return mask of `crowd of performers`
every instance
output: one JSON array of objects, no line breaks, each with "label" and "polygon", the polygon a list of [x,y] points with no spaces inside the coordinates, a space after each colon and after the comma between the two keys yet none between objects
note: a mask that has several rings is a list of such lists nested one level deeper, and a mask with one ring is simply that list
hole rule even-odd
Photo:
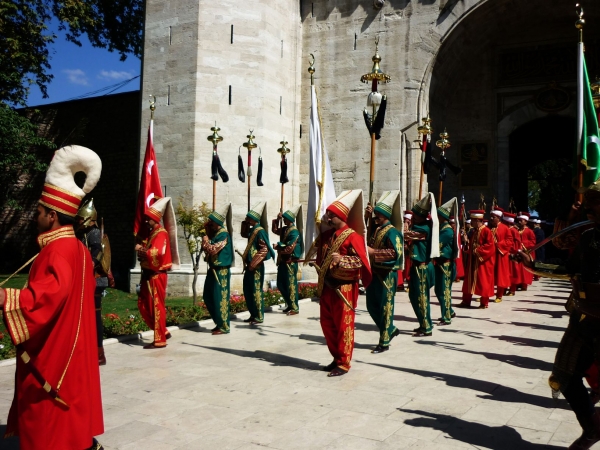
[{"label": "crowd of performers", "polygon": [[[431,319],[430,291],[433,287],[442,311],[437,326],[449,326],[456,315],[452,303],[452,284],[462,278],[462,301],[454,307],[470,308],[474,300],[484,309],[519,290],[526,291],[543,256],[530,250],[544,238],[539,226],[526,212],[512,214],[494,206],[493,211],[472,210],[461,228],[456,197],[437,208],[433,194],[428,194],[402,215],[399,191],[385,191],[374,205],[364,207],[362,190],[343,191],[326,209],[319,237],[309,250],[304,248],[302,207],[298,206],[279,214],[272,222],[272,230],[280,241],[270,244],[266,202],[257,204],[247,213],[241,230],[248,243],[243,252],[234,251],[231,204],[211,213],[205,227],[207,234],[201,244],[208,266],[202,297],[215,324],[213,336],[231,333],[229,314],[231,267],[235,265],[235,252],[240,254],[244,268],[243,289],[250,316],[245,322],[254,327],[265,322],[263,295],[266,260],[276,259],[277,285],[285,301],[285,312],[289,317],[299,315],[298,266],[304,253],[317,270],[321,326],[332,361],[323,367],[330,377],[343,376],[350,370],[354,343],[354,323],[359,293],[365,288],[367,311],[379,330],[379,338],[371,353],[385,353],[400,330],[394,325],[394,303],[397,290],[406,290],[419,325],[413,332],[415,337],[431,337],[434,324]],[[0,289],[0,300],[5,324],[16,347],[17,357],[14,398],[8,418],[6,436],[19,435],[21,448],[102,449],[94,437],[104,432],[98,365],[107,364],[102,345],[101,292],[114,281],[103,263],[103,230],[99,230],[93,200],[80,204],[100,178],[101,162],[95,153],[83,147],[71,146],[57,150],[49,167],[36,215],[40,251],[31,268],[28,283],[23,289]],[[584,207],[593,224],[580,236],[564,236],[572,253],[567,266],[553,268],[572,279],[574,287],[568,306],[572,318],[557,353],[550,384],[555,393],[561,392],[572,406],[584,432],[570,448],[587,449],[600,439],[600,416],[592,406],[600,397],[598,346],[600,338],[600,184],[586,190]],[[171,198],[156,198],[146,211],[147,236],[135,246],[143,273],[138,303],[142,317],[153,332],[153,340],[144,349],[164,349],[170,336],[165,324],[165,301],[168,271],[179,264],[175,218]],[[72,177],[81,170],[87,175],[84,187],[79,189]],[[582,381],[585,376],[596,393],[591,398]]]}]

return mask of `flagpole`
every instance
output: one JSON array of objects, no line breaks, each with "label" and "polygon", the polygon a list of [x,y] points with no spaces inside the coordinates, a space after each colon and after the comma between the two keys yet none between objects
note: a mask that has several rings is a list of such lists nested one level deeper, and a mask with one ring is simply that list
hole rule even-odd
[{"label": "flagpole", "polygon": [[[215,122],[215,126],[210,128],[212,132],[213,130],[213,134],[208,136],[207,140],[213,143],[213,159],[217,153],[218,143],[223,141],[223,136],[218,135],[218,131],[220,131]],[[217,179],[213,177],[212,207],[213,211],[216,210],[216,199]]]},{"label": "flagpole", "polygon": [[[368,201],[372,206],[374,202],[373,196],[375,176],[375,165],[376,141],[379,130],[373,128],[376,121],[378,111],[378,107],[385,98],[378,91],[378,82],[387,83],[391,80],[389,75],[383,73],[379,66],[381,58],[378,52],[379,36],[375,38],[376,48],[375,54],[372,58],[373,64],[372,72],[361,76],[361,82],[366,83],[371,82],[372,90],[368,97],[367,106],[372,106],[372,115],[369,117],[368,113],[364,112],[365,117],[367,117],[371,140],[369,194]],[[386,114],[384,108],[382,108],[382,114]]]},{"label": "flagpole", "polygon": [[418,200],[422,199],[422,191],[424,176],[424,166],[425,164],[424,157],[426,157],[423,150],[428,143],[428,136],[432,134],[433,130],[431,126],[431,119],[428,112],[427,117],[422,119],[424,124],[418,127],[418,131],[423,137],[422,149],[421,164],[420,180],[419,185],[419,193]]},{"label": "flagpole", "polygon": [[284,201],[284,186],[287,181],[288,183],[287,172],[287,154],[291,151],[286,146],[288,142],[284,140],[280,141],[281,147],[277,151],[281,156],[281,175],[280,177],[281,189],[280,212],[283,213]]},{"label": "flagpole", "polygon": [[578,139],[577,158],[577,185],[578,189],[577,200],[582,203],[583,197],[582,189],[584,182],[584,176],[585,168],[581,161],[583,146],[583,139],[586,139],[582,134],[584,117],[583,116],[583,90],[584,88],[583,83],[584,79],[583,72],[583,28],[585,24],[585,21],[583,17],[584,13],[582,6],[578,3],[576,6],[576,13],[578,17],[575,26],[579,30],[578,57],[578,118],[578,132],[580,135]]},{"label": "flagpole", "polygon": [[[440,161],[442,161],[445,154],[445,150],[451,146],[451,142],[449,140],[449,135],[444,128],[444,132],[440,134],[441,139],[436,142],[437,147],[441,148],[441,152]],[[443,181],[440,177],[439,184],[439,191],[438,204],[441,205],[442,203]]]},{"label": "flagpole", "polygon": [[242,144],[248,151],[248,155],[247,186],[247,210],[250,211],[251,205],[250,207],[251,201],[251,182],[252,170],[251,172],[252,158],[251,153],[253,149],[257,147],[257,144],[253,142],[254,137],[252,128],[249,131],[249,135],[247,135],[248,141]]}]

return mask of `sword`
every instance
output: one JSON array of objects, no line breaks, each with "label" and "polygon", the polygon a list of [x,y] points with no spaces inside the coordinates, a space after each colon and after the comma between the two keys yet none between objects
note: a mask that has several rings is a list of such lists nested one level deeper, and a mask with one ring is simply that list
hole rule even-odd
[{"label": "sword", "polygon": [[356,311],[351,305],[348,301],[343,295],[339,289],[336,289],[336,292],[338,296],[353,312],[357,312]]},{"label": "sword", "polygon": [[67,408],[70,406],[63,400],[60,397],[57,390],[52,387],[45,379],[33,364],[30,365],[31,359],[27,352],[25,351],[19,356],[25,365],[29,368],[30,372],[36,380],[42,387],[44,391],[48,393],[51,398],[62,404]]},{"label": "sword", "polygon": [[241,258],[242,256],[243,269],[243,273],[246,269],[246,262],[244,260],[244,256],[240,251],[236,249],[235,251]]},{"label": "sword", "polygon": [[525,251],[528,255],[554,239],[562,235],[578,228],[594,224],[594,221],[590,220],[585,221],[576,223],[565,228],[557,232],[546,238],[540,242],[530,249]]}]

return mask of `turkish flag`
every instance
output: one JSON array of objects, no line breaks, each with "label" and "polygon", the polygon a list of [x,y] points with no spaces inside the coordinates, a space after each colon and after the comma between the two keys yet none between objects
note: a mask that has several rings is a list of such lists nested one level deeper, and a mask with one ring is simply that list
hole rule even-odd
[{"label": "turkish flag", "polygon": [[160,179],[157,162],[153,145],[153,122],[151,119],[148,131],[148,138],[144,161],[142,169],[134,222],[134,236],[140,233],[145,236],[146,228],[144,225],[144,214],[146,210],[153,202],[155,196],[160,198],[164,196]]}]

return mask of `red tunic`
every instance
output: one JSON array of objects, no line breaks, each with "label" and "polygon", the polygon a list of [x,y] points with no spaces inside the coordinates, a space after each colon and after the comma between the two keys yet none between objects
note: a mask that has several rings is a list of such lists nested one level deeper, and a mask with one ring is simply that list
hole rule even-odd
[{"label": "red tunic", "polygon": [[[533,231],[527,227],[525,227],[519,232],[521,239],[521,248],[523,251],[528,250],[532,248],[536,245],[536,240],[535,235]],[[518,284],[524,284],[531,285],[533,281],[533,274],[525,269],[521,263],[519,267],[521,273],[520,280],[521,280]],[[532,260],[535,260],[535,252],[530,253]]]},{"label": "red tunic", "polygon": [[166,323],[165,298],[166,297],[167,277],[166,271],[170,269],[172,265],[170,246],[170,239],[168,233],[164,228],[157,226],[151,233],[147,245],[140,252],[144,256],[141,261],[142,275],[140,294],[138,300],[138,307],[142,316],[148,327],[154,331],[154,345],[158,347],[166,347]]},{"label": "red tunic", "polygon": [[[343,370],[349,371],[354,345],[354,321],[358,295],[358,283],[360,278],[366,288],[371,282],[371,272],[363,237],[352,231],[337,250],[341,257],[340,262],[336,265],[330,264],[329,268],[322,267],[338,236],[350,229],[346,226],[339,230],[328,230],[320,236],[320,243],[317,256],[317,264],[322,268],[319,277],[319,286],[322,290],[320,294],[320,321],[327,345],[336,365]],[[344,297],[345,301],[341,299],[340,295]]]},{"label": "red tunic", "polygon": [[[521,269],[520,265],[517,261],[511,260],[509,265],[510,269],[511,289],[517,285],[521,283]],[[513,249],[511,250],[511,254],[516,254],[521,247],[521,237],[516,226],[513,225],[508,228],[511,232],[513,239]]]},{"label": "red tunic", "polygon": [[510,287],[511,283],[510,270],[510,261],[509,256],[513,249],[514,248],[513,235],[509,228],[504,223],[499,223],[496,227],[491,229],[494,236],[494,240],[496,248],[495,279],[495,285],[499,287],[506,288]]},{"label": "red tunic", "polygon": [[469,241],[468,260],[462,290],[463,294],[472,295],[480,295],[486,299],[494,295],[494,272],[496,248],[494,243],[492,231],[487,227],[482,225],[472,233]]},{"label": "red tunic", "polygon": [[[42,234],[37,238],[42,251],[32,265],[26,289],[6,289],[6,299],[4,307],[4,320],[17,351],[17,358],[14,399],[9,413],[6,436],[19,435],[21,449],[67,449],[81,450],[92,446],[92,438],[104,432],[97,348],[94,297],[96,282],[90,253],[76,237],[70,225]],[[68,404],[68,408],[49,396],[31,370],[37,371],[52,388],[59,391],[60,398]],[[26,365],[21,358],[24,352],[32,359]]]}]

